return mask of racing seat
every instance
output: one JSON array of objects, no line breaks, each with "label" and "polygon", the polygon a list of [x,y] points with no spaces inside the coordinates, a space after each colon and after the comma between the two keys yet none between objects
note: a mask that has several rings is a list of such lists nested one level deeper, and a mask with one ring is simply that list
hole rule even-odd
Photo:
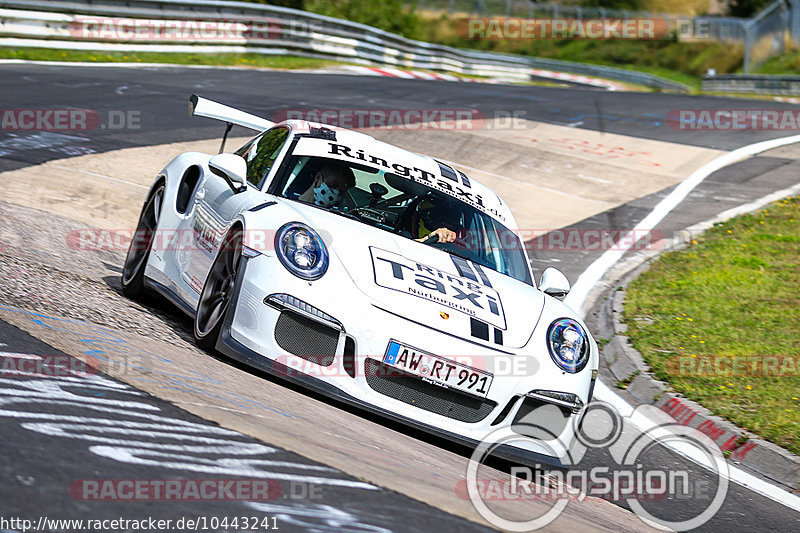
[{"label": "racing seat", "polygon": [[422,196],[409,204],[405,209],[400,217],[395,231],[402,236],[410,238],[418,238],[418,233],[419,221],[416,213],[418,205],[426,199],[426,196]]}]

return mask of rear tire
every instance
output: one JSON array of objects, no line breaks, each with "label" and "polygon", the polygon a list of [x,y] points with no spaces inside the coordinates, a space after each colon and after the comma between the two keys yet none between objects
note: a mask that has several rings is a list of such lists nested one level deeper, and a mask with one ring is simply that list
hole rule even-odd
[{"label": "rear tire", "polygon": [[213,263],[208,275],[199,299],[194,321],[194,335],[197,345],[204,350],[214,350],[220,335],[224,321],[232,300],[239,268],[241,262],[243,237],[241,228],[237,228],[227,234]]},{"label": "rear tire", "polygon": [[132,298],[139,298],[143,296],[146,290],[144,283],[144,273],[157,227],[163,201],[165,187],[162,181],[152,193],[143,207],[137,226],[126,257],[121,278],[122,292],[125,296]]}]

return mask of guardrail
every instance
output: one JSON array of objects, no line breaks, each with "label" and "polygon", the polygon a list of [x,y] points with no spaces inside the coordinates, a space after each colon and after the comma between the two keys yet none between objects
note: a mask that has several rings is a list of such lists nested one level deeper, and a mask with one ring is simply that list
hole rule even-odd
[{"label": "guardrail", "polygon": [[[0,46],[31,47],[108,51],[147,51],[170,52],[292,54],[333,59],[364,64],[386,65],[480,76],[498,77],[521,81],[530,79],[533,69],[548,69],[560,72],[589,75],[671,91],[688,92],[690,87],[648,74],[609,67],[460,49],[412,40],[365,25],[298,10],[261,4],[215,0],[0,0]],[[144,37],[127,31],[115,31],[112,23],[108,31],[87,32],[87,17],[102,17],[123,27],[135,27],[137,21],[146,29]],[[212,39],[202,35],[200,22],[232,22],[230,32]],[[190,25],[187,21],[196,21],[193,32],[184,32],[180,40],[169,37],[167,23]],[[154,29],[159,23],[152,21],[164,21],[158,34]],[[122,25],[122,19],[134,21],[127,26]]]},{"label": "guardrail", "polygon": [[707,76],[703,78],[702,90],[710,92],[765,94],[788,95],[800,95],[800,76],[753,75],[744,75],[724,74],[726,75]]}]

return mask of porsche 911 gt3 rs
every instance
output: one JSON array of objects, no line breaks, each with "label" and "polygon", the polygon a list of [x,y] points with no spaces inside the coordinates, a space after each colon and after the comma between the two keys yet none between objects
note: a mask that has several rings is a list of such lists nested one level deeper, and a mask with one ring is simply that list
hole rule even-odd
[{"label": "porsche 911 gt3 rs", "polygon": [[387,417],[463,443],[475,444],[500,427],[524,436],[496,453],[529,459],[561,462],[592,393],[598,366],[598,348],[581,319],[559,300],[570,290],[566,278],[554,268],[543,272],[538,289],[509,206],[487,187],[448,164],[379,141],[363,133],[296,120],[277,123],[192,95],[190,113],[227,122],[226,136],[233,123],[258,131],[258,135],[234,153],[181,153],[162,170],[149,191],[124,266],[122,282],[124,294],[137,298],[150,288],[160,292],[194,319],[194,334],[198,344]]}]

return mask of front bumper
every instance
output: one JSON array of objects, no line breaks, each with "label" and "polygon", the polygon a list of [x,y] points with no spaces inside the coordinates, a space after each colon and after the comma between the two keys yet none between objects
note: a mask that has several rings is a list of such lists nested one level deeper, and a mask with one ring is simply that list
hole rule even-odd
[{"label": "front bumper", "polygon": [[[423,346],[432,353],[452,354],[456,343],[475,360],[496,363],[524,356],[467,343],[379,308],[355,287],[337,287],[337,294],[346,294],[347,303],[334,311],[317,303],[325,278],[313,283],[298,280],[268,257],[242,258],[234,298],[235,306],[228,312],[217,346],[219,351],[232,358],[351,405],[440,437],[471,447],[476,446],[493,432],[514,427],[517,434],[528,435],[493,449],[493,455],[527,463],[545,463],[560,466],[571,463],[567,455],[582,414],[561,406],[525,397],[530,390],[551,388],[554,381],[538,368],[531,375],[496,376],[486,400],[491,408],[482,410],[479,420],[434,412],[380,389],[366,370],[379,364],[390,339],[399,336],[406,342]],[[335,354],[329,358],[300,357],[287,351],[275,334],[281,315],[294,305],[282,305],[268,299],[274,293],[287,293],[313,306],[320,305],[321,316],[305,316],[336,331]],[[459,394],[430,384],[433,394]],[[582,395],[587,402],[589,393]]]}]

